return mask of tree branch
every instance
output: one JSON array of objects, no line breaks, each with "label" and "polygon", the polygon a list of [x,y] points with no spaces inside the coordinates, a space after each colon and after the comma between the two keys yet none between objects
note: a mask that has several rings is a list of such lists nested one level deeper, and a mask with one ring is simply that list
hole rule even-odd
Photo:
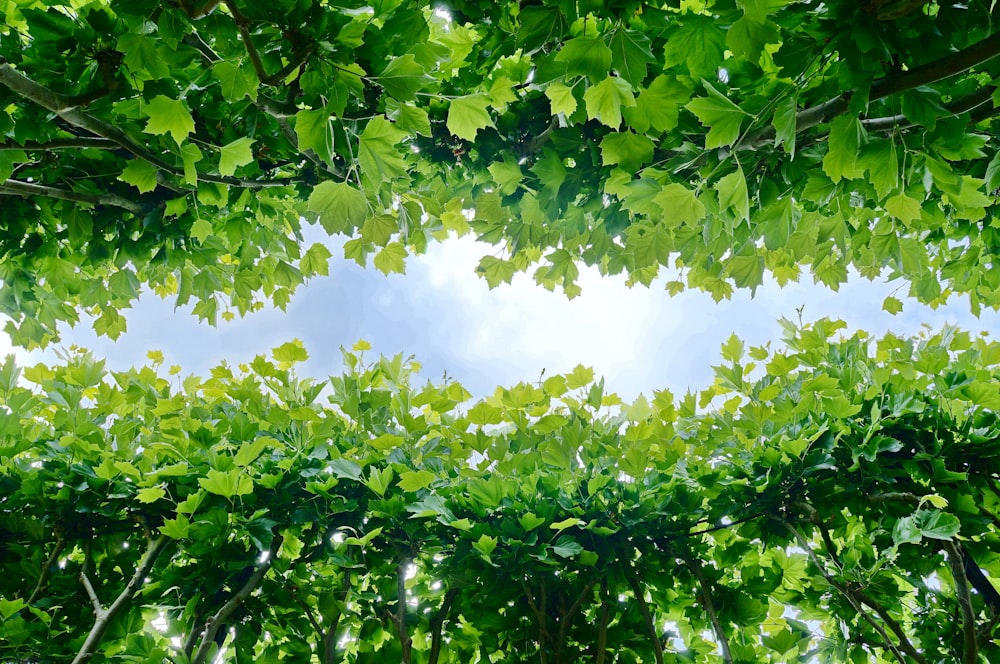
[{"label": "tree branch", "polygon": [[263,63],[255,47],[252,42],[249,27],[249,22],[242,14],[234,0],[224,0],[224,3],[229,10],[233,18],[242,40],[250,58],[257,75],[259,81],[264,82],[268,77],[264,68]]},{"label": "tree branch", "polygon": [[600,590],[601,604],[599,615],[598,634],[596,647],[597,651],[595,664],[605,664],[607,653],[607,633],[610,616],[610,601],[607,582],[607,577],[602,577]]},{"label": "tree branch", "polygon": [[[169,163],[145,148],[135,143],[121,130],[114,126],[78,110],[72,98],[55,92],[39,84],[18,72],[7,63],[1,63],[0,68],[0,82],[16,94],[54,113],[71,125],[79,127],[95,135],[111,141],[137,158],[144,160],[161,170],[176,176],[183,176],[183,169]],[[218,184],[224,184],[244,188],[262,188],[292,185],[302,181],[300,178],[285,178],[270,180],[249,180],[228,176],[220,176],[198,173],[197,178],[202,181]]]},{"label": "tree branch", "polygon": [[118,144],[108,139],[96,137],[75,136],[71,138],[62,138],[45,141],[26,141],[22,144],[11,142],[0,143],[0,150],[52,150],[77,148],[82,149],[95,149],[110,150],[119,148]]},{"label": "tree branch", "polygon": [[123,607],[129,603],[145,579],[168,540],[165,535],[161,535],[156,538],[148,541],[146,552],[126,586],[108,608],[104,609],[101,605],[86,573],[86,565],[81,572],[81,580],[95,607],[95,623],[79,651],[73,660],[71,664],[82,664],[90,660],[96,653],[96,649],[112,621]]},{"label": "tree branch", "polygon": [[51,569],[55,564],[65,545],[65,541],[61,535],[59,535],[54,548],[49,556],[43,564],[38,580],[35,587],[25,603],[29,606],[33,605],[45,588]]},{"label": "tree branch", "polygon": [[626,574],[642,616],[650,636],[654,651],[654,657],[657,664],[663,664],[663,649],[658,632],[652,618],[648,605],[645,600],[644,593],[640,586],[638,578],[634,568],[630,565],[626,565],[625,570]]},{"label": "tree branch", "polygon": [[[939,60],[875,80],[869,89],[868,102],[876,101],[898,93],[910,90],[954,76],[1000,55],[1000,32],[975,44]],[[855,90],[850,90],[815,106],[799,111],[796,115],[795,133],[800,133],[812,127],[825,122],[847,111]],[[757,149],[775,140],[776,132],[774,126],[768,126],[750,134],[732,148],[732,152]],[[881,119],[871,119],[870,122]]]},{"label": "tree branch", "polygon": [[907,662],[898,646],[894,644],[885,629],[867,613],[849,588],[840,582],[828,572],[805,537],[788,521],[780,520],[797,541],[799,546],[806,552],[813,564],[824,578],[845,597],[855,611],[879,633],[883,640],[885,647],[890,650],[901,664],[906,664]]},{"label": "tree branch", "polygon": [[978,660],[978,648],[975,613],[972,604],[968,579],[965,572],[963,557],[955,543],[949,540],[944,543],[947,559],[951,569],[957,596],[963,617],[963,664],[976,664]]},{"label": "tree branch", "polygon": [[397,633],[401,643],[402,649],[401,660],[403,664],[411,664],[412,660],[412,640],[408,633],[406,622],[406,611],[407,607],[405,581],[406,573],[410,562],[408,557],[404,556],[399,560],[397,568],[397,609],[395,618]]},{"label": "tree branch", "polygon": [[430,622],[431,638],[431,645],[428,660],[428,664],[437,664],[440,656],[443,624],[449,613],[454,601],[458,594],[458,590],[454,588],[450,588],[446,594],[440,607],[431,618]]},{"label": "tree branch", "polygon": [[522,580],[522,584],[530,608],[535,615],[539,625],[539,646],[540,660],[541,664],[547,664],[547,653],[546,649],[548,641],[548,633],[546,623],[546,598],[544,586],[544,582],[542,582],[541,593],[541,608],[536,604],[531,591],[526,581]]},{"label": "tree branch", "polygon": [[897,93],[910,90],[942,80],[966,71],[977,65],[982,64],[1000,55],[1000,32],[993,35],[962,50],[940,59],[911,69],[884,77],[873,82],[870,91],[869,100],[873,101],[887,97]]},{"label": "tree branch", "polygon": [[30,182],[8,179],[0,183],[0,194],[14,195],[25,197],[39,196],[89,204],[95,206],[107,206],[118,207],[138,215],[145,214],[146,210],[143,206],[136,202],[114,194],[108,194],[98,195],[81,193],[66,189],[45,186]]},{"label": "tree branch", "polygon": [[260,583],[272,565],[283,540],[282,535],[278,534],[273,537],[266,560],[258,564],[257,568],[246,582],[207,622],[198,648],[191,660],[191,664],[204,664],[209,654],[210,645],[214,643],[215,636],[220,627],[233,612],[247,599]]},{"label": "tree branch", "polygon": [[682,552],[682,558],[694,575],[699,584],[706,611],[721,647],[723,660],[728,664],[733,664],[733,658],[723,626],[716,613],[708,582],[697,560],[690,556],[687,552]]},{"label": "tree branch", "polygon": [[558,647],[561,649],[567,638],[572,619],[579,610],[588,594],[590,594],[596,584],[597,579],[589,581],[574,602],[563,615],[560,621]]},{"label": "tree branch", "polygon": [[[338,605],[337,613],[331,622],[330,627],[325,633],[321,632],[322,638],[322,651],[323,655],[322,664],[333,664],[336,646],[336,635],[340,620],[343,614]],[[341,602],[346,603],[351,584],[351,573],[349,568],[344,570],[344,580],[343,595]]]}]

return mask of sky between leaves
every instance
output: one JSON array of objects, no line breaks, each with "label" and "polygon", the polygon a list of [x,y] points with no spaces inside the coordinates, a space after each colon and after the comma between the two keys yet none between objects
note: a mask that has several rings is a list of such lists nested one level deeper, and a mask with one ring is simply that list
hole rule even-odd
[{"label": "sky between leaves", "polygon": [[[238,364],[293,338],[303,339],[311,358],[299,371],[316,377],[341,372],[340,348],[367,338],[377,353],[415,355],[430,380],[448,372],[478,397],[490,393],[496,386],[537,379],[543,370],[548,374],[566,372],[581,362],[605,377],[608,389],[626,398],[666,387],[676,392],[702,388],[712,382],[711,366],[719,362],[719,346],[734,332],[753,345],[780,338],[779,317],[795,319],[801,306],[804,321],[823,316],[844,319],[851,328],[912,334],[925,325],[936,328],[950,321],[970,331],[1000,335],[1000,313],[986,310],[977,320],[959,297],[937,311],[905,297],[906,285],[871,282],[856,275],[837,293],[808,280],[781,288],[769,280],[753,297],[739,290],[732,299],[716,304],[708,294],[690,290],[673,297],[663,290],[664,276],[650,288],[627,288],[622,277],[607,277],[587,268],[581,272],[582,295],[570,301],[562,293],[545,291],[524,274],[492,291],[473,271],[487,248],[467,238],[452,239],[411,260],[406,274],[387,276],[336,257],[328,277],[315,278],[293,297],[286,314],[273,308],[212,328],[148,292],[127,316],[129,331],[117,342],[95,336],[87,323],[65,332],[63,348],[75,343],[92,349],[115,369],[143,363],[149,349],[163,350],[168,364],[180,364],[186,372],[203,373],[222,360]],[[903,311],[893,316],[881,308],[886,297],[894,296],[905,302]],[[342,249],[314,227],[307,240],[328,242],[334,257],[342,256]],[[55,359],[55,350],[18,355],[30,361]]]}]

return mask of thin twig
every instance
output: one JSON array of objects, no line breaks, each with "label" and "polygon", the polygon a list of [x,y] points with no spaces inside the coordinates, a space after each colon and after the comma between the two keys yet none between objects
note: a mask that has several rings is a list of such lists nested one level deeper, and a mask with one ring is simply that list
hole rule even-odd
[{"label": "thin twig", "polygon": [[963,664],[976,664],[978,660],[978,644],[976,630],[977,628],[975,614],[972,604],[968,579],[964,567],[963,556],[955,543],[949,540],[944,543],[947,559],[951,569],[958,601],[962,611],[964,643],[962,660]]}]

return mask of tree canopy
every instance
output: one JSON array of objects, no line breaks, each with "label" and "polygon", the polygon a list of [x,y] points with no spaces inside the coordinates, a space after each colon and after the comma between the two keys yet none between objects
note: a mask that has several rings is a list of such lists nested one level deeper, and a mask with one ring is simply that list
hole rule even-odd
[{"label": "tree canopy", "polygon": [[212,321],[257,309],[265,298],[283,308],[297,284],[328,269],[329,249],[301,243],[301,215],[346,238],[345,256],[387,272],[403,271],[406,257],[450,233],[470,233],[500,248],[480,262],[479,273],[494,286],[529,268],[541,285],[575,294],[579,263],[647,284],[668,265],[669,289],[702,288],[723,299],[736,287],[754,289],[768,273],[782,284],[805,273],[835,289],[852,268],[865,276],[903,277],[919,300],[936,305],[953,293],[967,295],[973,310],[1000,305],[999,236],[991,220],[1000,171],[996,140],[994,61],[1000,50],[987,3],[953,4],[908,0],[809,4],[755,0],[675,3],[578,1],[429,3],[404,0],[329,3],[289,0],[260,3],[221,1],[8,2],[0,31],[0,280],[0,309],[13,319],[7,329],[19,344],[47,343],[57,335],[56,324],[90,314],[99,333],[117,336],[126,326],[120,313],[144,287],[193,306],[196,316]]},{"label": "tree canopy", "polygon": [[951,329],[913,339],[845,332],[836,320],[809,325],[786,323],[786,340],[775,347],[746,347],[735,336],[726,343],[714,386],[678,397],[665,391],[624,404],[586,369],[501,389],[475,404],[458,382],[412,384],[416,364],[401,357],[366,359],[364,343],[345,353],[346,373],[326,381],[296,378],[292,366],[307,356],[299,343],[287,343],[241,367],[217,366],[208,377],[181,377],[152,352],[149,365],[112,374],[88,354],[74,353],[58,366],[0,367],[0,561],[0,659],[33,662],[212,662],[223,648],[225,661],[496,663],[783,661],[892,662],[995,661],[1000,652],[994,640],[1000,596],[985,575],[999,577],[1000,343]]},{"label": "tree canopy", "polygon": [[[1000,614],[1000,342],[948,328],[910,338],[871,335],[822,319],[784,323],[784,342],[749,348],[734,335],[724,346],[713,384],[681,396],[661,391],[625,404],[586,368],[505,388],[477,401],[455,380],[418,384],[414,359],[367,356],[365,342],[344,353],[344,374],[320,381],[295,375],[307,351],[294,340],[246,363],[185,377],[153,350],[147,365],[117,372],[79,348],[51,366],[0,365],[0,662],[332,662],[609,664],[790,661],[917,662],[1000,660],[995,636]],[[218,0],[0,0],[0,308],[14,343],[33,348],[59,339],[59,325],[90,316],[97,332],[116,338],[127,326],[122,311],[147,289],[211,322],[289,302],[298,284],[329,271],[330,244],[305,242],[305,223],[342,237],[344,258],[395,273],[432,242],[470,233],[497,248],[477,268],[492,287],[530,270],[541,286],[575,295],[582,263],[646,286],[665,272],[670,293],[697,287],[720,299],[772,277],[782,284],[806,276],[835,290],[851,273],[902,279],[917,299],[935,306],[960,293],[974,311],[1000,307],[1000,234],[995,219],[1000,173],[993,5],[904,0],[610,2]]]}]

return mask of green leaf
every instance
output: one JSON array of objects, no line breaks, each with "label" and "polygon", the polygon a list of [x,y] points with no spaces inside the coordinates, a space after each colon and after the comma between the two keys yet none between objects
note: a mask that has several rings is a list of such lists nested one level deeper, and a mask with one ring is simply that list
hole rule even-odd
[{"label": "green leaf", "polygon": [[140,193],[146,193],[154,190],[157,186],[157,169],[149,163],[140,159],[130,160],[118,179],[134,186],[138,189]]},{"label": "green leaf", "polygon": [[594,373],[592,368],[581,365],[577,365],[567,377],[567,386],[571,389],[576,389],[587,386],[593,382],[594,378]]},{"label": "green leaf", "polygon": [[566,63],[567,76],[585,76],[594,82],[607,78],[612,62],[612,52],[602,39],[597,37],[581,36],[566,41],[555,57],[556,61]]},{"label": "green leaf", "polygon": [[329,274],[329,260],[332,255],[328,248],[324,245],[318,242],[312,244],[303,254],[299,263],[299,267],[304,277],[308,278],[316,275],[320,275],[324,276]]},{"label": "green leaf", "polygon": [[662,190],[653,200],[664,210],[664,222],[672,228],[682,224],[695,225],[705,217],[706,213],[705,207],[698,199],[695,193],[677,182],[664,186]]},{"label": "green leaf", "polygon": [[487,109],[490,103],[489,97],[481,94],[473,94],[451,100],[447,118],[447,127],[452,134],[469,141],[474,141],[479,130],[488,127],[494,127],[493,122]]},{"label": "green leaf", "polygon": [[710,96],[693,99],[685,107],[697,116],[703,125],[709,128],[704,142],[707,149],[732,145],[739,138],[742,121],[747,115],[741,108],[717,90],[707,81],[702,82]]},{"label": "green leaf", "polygon": [[314,188],[308,199],[307,211],[318,214],[320,223],[329,234],[343,233],[350,232],[364,221],[368,214],[367,201],[362,193],[346,183],[327,181],[319,184]]},{"label": "green leaf", "polygon": [[617,77],[607,77],[599,83],[591,87],[585,92],[584,97],[587,112],[589,119],[595,119],[614,129],[618,129],[622,122],[622,114],[623,108],[636,106],[631,86],[624,79]]},{"label": "green leaf", "polygon": [[620,76],[634,86],[638,86],[646,79],[648,65],[654,63],[654,57],[650,49],[651,43],[649,36],[644,32],[626,29],[620,26],[614,31],[608,44],[611,54],[611,65]]},{"label": "green leaf", "polygon": [[680,108],[690,100],[692,91],[689,86],[672,76],[658,75],[635,99],[635,106],[624,109],[624,116],[627,123],[639,133],[645,133],[651,130],[658,134],[669,131],[677,126]]},{"label": "green leaf", "polygon": [[653,142],[645,136],[640,136],[630,132],[610,132],[601,142],[601,148],[602,160],[605,165],[619,165],[627,171],[635,172],[644,164],[652,160],[654,148]]},{"label": "green leaf", "polygon": [[741,166],[740,167],[735,171],[725,176],[718,181],[715,186],[719,196],[719,207],[723,210],[732,209],[738,220],[749,220],[749,198],[746,180]]},{"label": "green leaf", "polygon": [[780,43],[780,34],[776,25],[769,21],[762,21],[751,19],[748,15],[735,21],[726,34],[726,44],[735,57],[751,63],[759,63],[766,45]]},{"label": "green leaf", "polygon": [[427,74],[425,69],[416,61],[414,54],[408,53],[402,56],[392,58],[382,72],[376,79],[379,85],[392,97],[400,101],[408,101],[414,99],[417,91],[435,80]]},{"label": "green leaf", "polygon": [[888,296],[883,300],[882,309],[893,315],[900,313],[903,309],[903,303],[898,299],[892,296]]},{"label": "green leaf", "polygon": [[783,146],[786,153],[794,159],[795,153],[797,127],[796,120],[797,106],[795,96],[787,96],[776,104],[772,124],[775,129],[775,146]]},{"label": "green leaf", "polygon": [[485,277],[490,288],[496,288],[501,283],[511,283],[513,276],[516,272],[516,268],[512,262],[492,256],[484,256],[477,267],[476,272],[482,276]]},{"label": "green leaf", "polygon": [[154,135],[170,134],[179,146],[195,128],[194,120],[189,110],[182,101],[171,99],[163,95],[157,95],[144,107],[144,111],[149,118],[143,132]]},{"label": "green leaf", "polygon": [[294,339],[272,349],[272,355],[278,363],[289,366],[301,362],[307,361],[309,356],[302,341],[298,339]]},{"label": "green leaf", "polygon": [[553,115],[562,114],[569,116],[573,114],[578,106],[578,102],[574,95],[574,88],[565,84],[560,81],[556,81],[549,85],[545,91],[545,95],[550,101],[551,112]]},{"label": "green leaf", "polygon": [[184,143],[180,148],[184,173],[182,183],[193,186],[198,183],[198,173],[196,165],[203,157],[201,150],[194,143]]},{"label": "green leaf", "polygon": [[568,536],[560,536],[552,546],[553,552],[557,555],[564,558],[570,558],[579,554],[584,550],[582,546],[572,538]]},{"label": "green leaf", "polygon": [[507,196],[516,192],[523,178],[523,174],[520,164],[515,160],[506,157],[503,161],[496,161],[488,166],[488,170],[499,188],[501,194]]},{"label": "green leaf", "polygon": [[238,167],[244,166],[254,161],[254,156],[251,147],[255,141],[247,137],[241,137],[225,145],[220,148],[220,156],[219,171],[222,176],[232,176]]},{"label": "green leaf", "polygon": [[856,117],[848,115],[841,115],[834,119],[830,126],[830,131],[827,141],[827,153],[823,160],[823,170],[834,183],[838,182],[843,178],[853,179],[860,176],[863,171],[859,166],[858,154],[865,135],[864,128]]},{"label": "green leaf", "polygon": [[398,242],[394,242],[387,245],[376,254],[373,261],[374,266],[380,271],[387,275],[391,273],[405,273],[405,260],[408,254],[404,246]]},{"label": "green leaf", "polygon": [[533,530],[544,523],[545,519],[530,512],[527,512],[518,519],[519,523],[526,532]]},{"label": "green leaf", "polygon": [[213,469],[208,471],[207,476],[198,480],[199,486],[209,492],[227,498],[249,494],[253,492],[254,486],[253,480],[240,469],[225,472]]},{"label": "green leaf", "polygon": [[559,532],[571,527],[577,527],[585,525],[585,522],[576,517],[572,517],[550,524],[548,527]]},{"label": "green leaf", "polygon": [[394,477],[394,470],[390,467],[385,467],[381,471],[373,466],[370,469],[368,478],[365,482],[366,486],[378,495],[382,497],[390,486]]},{"label": "green leaf", "polygon": [[946,541],[954,539],[961,529],[961,523],[957,517],[949,513],[944,512],[938,509],[926,509],[918,512],[915,517],[915,524],[922,536],[927,538]]},{"label": "green leaf", "polygon": [[750,289],[751,294],[755,294],[756,288],[763,283],[765,264],[764,258],[756,255],[742,255],[729,258],[725,263],[726,271],[737,287]]},{"label": "green leaf", "polygon": [[297,112],[295,116],[295,130],[299,143],[300,150],[311,150],[321,159],[328,164],[332,164],[334,145],[334,136],[329,113],[324,109],[316,110],[302,110]]},{"label": "green leaf", "polygon": [[914,199],[903,193],[900,193],[888,199],[884,205],[886,212],[904,223],[908,223],[919,219],[921,215],[921,206],[920,201]]},{"label": "green leaf", "polygon": [[399,229],[396,219],[389,215],[376,215],[367,219],[361,227],[361,237],[365,242],[369,242],[377,246],[385,246],[391,238]]},{"label": "green leaf", "polygon": [[188,537],[190,526],[190,519],[184,514],[179,514],[175,519],[166,519],[159,528],[159,532],[168,537],[175,540],[180,540]]},{"label": "green leaf", "polygon": [[362,174],[373,181],[379,183],[406,176],[406,169],[402,155],[395,149],[395,145],[404,138],[407,134],[393,125],[385,118],[380,116],[370,120],[360,138],[358,158]]},{"label": "green leaf", "polygon": [[275,444],[276,440],[266,437],[260,437],[250,442],[245,442],[240,445],[234,458],[234,462],[236,466],[242,468],[248,466],[254,461],[270,446]]},{"label": "green leaf", "polygon": [[213,65],[212,70],[213,74],[220,82],[224,98],[229,102],[237,102],[248,96],[253,102],[257,102],[259,83],[256,74],[250,69],[244,69],[226,60],[220,60]]},{"label": "green leaf", "polygon": [[720,26],[717,20],[708,16],[685,15],[685,20],[677,23],[678,29],[668,34],[664,53],[665,59],[665,67],[673,67],[684,64],[693,79],[708,78],[715,79],[722,64],[726,47],[726,33]]},{"label": "green leaf", "polygon": [[167,494],[166,490],[161,487],[142,488],[138,490],[136,495],[138,502],[146,504],[153,503],[163,498]]},{"label": "green leaf", "polygon": [[417,471],[405,471],[399,474],[400,479],[396,484],[403,490],[409,492],[415,492],[428,487],[438,478],[435,474],[426,470],[421,470]]},{"label": "green leaf", "polygon": [[495,549],[496,549],[498,542],[497,538],[483,534],[472,546],[485,558],[488,560]]}]

